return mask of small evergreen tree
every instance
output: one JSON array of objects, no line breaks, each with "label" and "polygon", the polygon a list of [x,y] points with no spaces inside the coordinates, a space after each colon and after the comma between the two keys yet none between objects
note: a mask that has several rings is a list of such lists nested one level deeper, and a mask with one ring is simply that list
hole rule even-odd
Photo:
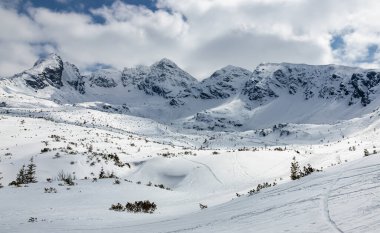
[{"label": "small evergreen tree", "polygon": [[364,149],[364,156],[369,156],[369,151],[366,149]]},{"label": "small evergreen tree", "polygon": [[37,182],[35,172],[36,174],[36,164],[34,163],[33,156],[30,160],[30,164],[27,166],[26,175],[25,173],[26,178],[26,182],[29,183],[35,183]]},{"label": "small evergreen tree", "polygon": [[[0,182],[3,178],[1,175],[2,173],[0,171]],[[3,188],[3,186],[1,182],[0,183],[0,188]]]},{"label": "small evergreen tree", "polygon": [[18,185],[22,184],[26,184],[26,178],[25,165],[23,165],[16,177],[16,184]]},{"label": "small evergreen tree", "polygon": [[92,153],[93,151],[93,145],[91,144],[88,149],[88,152]]},{"label": "small evergreen tree", "polygon": [[316,171],[315,167],[314,169],[309,163],[306,168],[306,166],[303,167],[304,172],[303,170],[304,177],[305,176],[306,176]]},{"label": "small evergreen tree", "polygon": [[301,177],[301,173],[299,165],[295,158],[296,157],[293,157],[293,161],[291,163],[291,171],[290,178],[293,180],[299,179]]},{"label": "small evergreen tree", "polygon": [[105,173],[103,167],[101,167],[101,170],[99,174],[99,179],[101,179],[105,178]]}]

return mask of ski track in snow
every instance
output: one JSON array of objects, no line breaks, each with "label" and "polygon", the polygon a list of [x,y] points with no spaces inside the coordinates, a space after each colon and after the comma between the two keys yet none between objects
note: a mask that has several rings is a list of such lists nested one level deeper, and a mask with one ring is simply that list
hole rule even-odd
[{"label": "ski track in snow", "polygon": [[334,187],[339,180],[342,175],[343,175],[344,171],[343,169],[336,177],[332,182],[332,183],[324,194],[322,198],[323,212],[324,216],[326,220],[332,227],[337,232],[344,233],[338,226],[335,221],[331,218],[328,202],[330,195],[333,190]]},{"label": "ski track in snow", "polygon": [[[379,166],[379,164],[374,164],[376,165],[373,165],[362,167],[346,170],[342,169],[336,176],[332,181],[332,183],[324,194],[322,199],[323,211],[324,216],[326,220],[332,227],[337,232],[344,233],[344,232],[337,224],[332,218],[331,216],[328,202],[330,197],[332,197],[331,193],[333,192],[336,185],[340,180],[359,176],[370,173],[372,173],[375,171],[369,171],[362,173],[356,174],[349,176],[343,176],[345,172],[361,170],[362,169],[366,169]],[[355,162],[357,166],[358,165],[364,161],[364,159],[362,159],[357,162]],[[364,190],[368,190],[371,188],[365,188],[367,189],[362,189]],[[358,192],[357,190],[353,192]],[[348,193],[343,193],[346,194],[350,194]],[[339,187],[340,189],[343,187]],[[339,196],[341,195],[337,195],[335,196]]]},{"label": "ski track in snow", "polygon": [[[241,165],[241,163],[240,163],[236,153],[234,155],[234,161],[236,165],[240,168],[239,170],[245,175],[249,178],[252,179],[254,179],[254,177],[253,177],[248,173],[246,169],[247,169],[246,167]],[[235,172],[235,166],[233,167],[234,169],[234,174]]]},{"label": "ski track in snow", "polygon": [[199,164],[205,167],[213,176],[218,183],[223,184],[223,183],[216,175],[213,171],[207,164],[200,162],[192,160],[187,158],[182,158],[189,161],[190,161],[194,163]]},{"label": "ski track in snow", "polygon": [[[286,184],[284,188],[280,185],[261,192],[251,197],[243,197],[230,204],[228,203],[213,207],[200,212],[191,213],[183,216],[171,217],[157,221],[149,221],[145,223],[133,224],[120,223],[116,225],[94,226],[79,224],[75,227],[69,228],[48,227],[39,232],[152,232],[170,233],[179,232],[218,232],[238,232],[236,227],[246,223],[258,221],[259,224],[264,224],[259,221],[265,219],[269,216],[277,216],[283,213],[288,213],[288,219],[294,212],[301,211],[297,214],[302,214],[302,209],[313,203],[318,201],[321,205],[313,207],[317,214],[320,210],[324,216],[316,227],[320,227],[321,232],[344,232],[331,217],[328,201],[335,197],[333,192],[347,185],[347,184],[338,185],[344,181],[356,187],[355,192],[362,192],[379,197],[371,189],[380,187],[378,185],[372,186],[373,182],[369,182],[371,185],[366,184],[368,180],[362,178],[369,174],[370,181],[379,177],[375,172],[379,173],[378,168],[379,164],[373,165],[357,166],[367,159],[361,159],[360,161],[352,163],[347,169],[341,168],[335,172],[328,171],[311,175],[298,181],[293,181],[298,185]],[[335,195],[341,197],[338,201],[345,202],[350,200],[346,192]],[[348,232],[358,232],[347,223],[349,222],[344,222]],[[373,228],[366,228],[359,232],[376,232]],[[267,231],[259,230],[256,232],[278,232],[269,227]],[[275,202],[283,196],[287,201],[283,202]],[[332,227],[329,229],[325,229],[326,221]],[[192,162],[200,164],[200,162],[189,160]],[[245,228],[244,232],[248,232],[249,228]],[[299,230],[294,229],[294,232],[302,232]],[[232,231],[227,231],[231,225]],[[362,185],[367,185],[364,187],[359,187]],[[281,196],[276,195],[281,192]],[[254,203],[259,205],[257,208]],[[222,212],[226,214],[219,215]],[[325,192],[322,188],[326,188]],[[259,203],[263,203],[262,207]],[[237,204],[239,208],[235,208]],[[320,193],[313,193],[317,191]]]}]

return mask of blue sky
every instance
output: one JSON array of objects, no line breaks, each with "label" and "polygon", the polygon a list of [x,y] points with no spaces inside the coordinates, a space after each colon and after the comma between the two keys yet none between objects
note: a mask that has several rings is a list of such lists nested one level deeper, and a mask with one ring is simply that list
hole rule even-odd
[{"label": "blue sky", "polygon": [[[93,9],[103,7],[108,7],[112,5],[115,0],[21,0],[16,4],[18,4],[17,8],[20,14],[28,14],[27,9],[25,6],[32,7],[46,8],[52,11],[61,12],[76,12],[91,15],[90,9]],[[126,4],[137,5],[141,5],[146,7],[152,10],[156,10],[156,0],[119,0]],[[100,17],[91,16],[96,23],[102,23],[105,21]]]},{"label": "blue sky", "polygon": [[[114,0],[22,0],[19,4],[20,8],[18,9],[22,10],[22,6],[31,4],[35,7],[43,7],[49,9],[53,11],[72,11],[85,13],[90,14],[89,9],[102,7],[103,6],[111,6],[114,2]],[[122,0],[120,1],[126,4],[139,5],[143,5],[151,9],[156,9],[154,0]]]},{"label": "blue sky", "polygon": [[112,67],[118,69],[139,65],[149,65],[164,57],[171,59],[198,79],[203,79],[215,70],[230,64],[243,67],[252,70],[257,65],[264,62],[284,62],[318,64],[339,64],[372,68],[379,68],[380,24],[380,3],[376,0],[310,0],[306,1],[290,0],[143,0],[0,0],[0,76],[10,75],[28,68],[40,57],[51,52],[57,53],[65,60],[76,64],[82,71],[105,67]]}]

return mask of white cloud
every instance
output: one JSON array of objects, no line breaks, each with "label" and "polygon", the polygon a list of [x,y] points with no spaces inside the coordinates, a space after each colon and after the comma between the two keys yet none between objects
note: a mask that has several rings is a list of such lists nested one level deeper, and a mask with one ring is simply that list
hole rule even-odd
[{"label": "white cloud", "polygon": [[[259,62],[288,62],[318,64],[334,63],[375,67],[380,58],[379,51],[374,54],[374,61],[365,61],[368,55],[368,48],[371,44],[380,46],[380,17],[377,13],[380,9],[380,2],[373,0],[285,0],[159,0],[157,4],[158,10],[154,11],[142,6],[133,6],[117,1],[111,6],[91,10],[91,15],[76,13],[61,13],[42,8],[29,7],[29,17],[21,15],[8,7],[0,8],[0,75],[7,75],[18,72],[31,66],[39,53],[55,50],[65,59],[78,65],[83,69],[96,63],[105,63],[120,69],[126,66],[133,66],[139,64],[150,64],[164,57],[171,59],[198,78],[204,78],[215,70],[229,64],[241,66],[252,70]],[[333,51],[329,44],[333,36],[341,33],[346,46]],[[105,20],[104,24],[94,23],[92,16],[101,17]],[[349,27],[350,33],[346,32]]]},{"label": "white cloud", "polygon": [[18,15],[14,9],[9,8],[5,9],[0,7],[0,15],[2,20],[0,20],[0,75],[4,76],[11,75],[17,72],[21,72],[22,70],[31,66],[38,58],[38,52],[34,46],[30,44],[42,42],[43,38],[39,32],[39,27],[27,17]]}]

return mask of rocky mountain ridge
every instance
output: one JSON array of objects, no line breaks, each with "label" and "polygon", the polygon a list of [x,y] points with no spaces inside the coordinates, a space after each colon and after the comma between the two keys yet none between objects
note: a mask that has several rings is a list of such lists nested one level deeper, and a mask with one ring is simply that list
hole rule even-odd
[{"label": "rocky mountain ridge", "polygon": [[[64,61],[57,54],[52,54],[38,61],[32,68],[8,78],[0,80],[0,87],[8,93],[15,92],[53,101],[57,104],[66,104],[130,115],[149,118],[165,123],[174,122],[191,129],[224,130],[241,130],[258,129],[282,123],[332,123],[336,121],[351,119],[375,110],[379,104],[380,72],[375,70],[333,65],[314,65],[279,63],[267,63],[258,65],[252,72],[243,68],[229,65],[214,72],[209,78],[199,81],[168,59],[163,59],[149,66],[139,66],[132,68],[126,68],[121,71],[113,69],[100,69],[83,76],[75,65]],[[331,113],[333,117],[326,117]]]},{"label": "rocky mountain ridge", "polygon": [[59,89],[67,83],[81,94],[86,95],[86,86],[90,87],[111,88],[121,85],[125,87],[134,87],[148,95],[177,100],[190,97],[197,99],[225,99],[239,95],[246,98],[250,102],[262,103],[271,99],[277,98],[284,94],[294,95],[301,94],[306,101],[312,98],[332,99],[337,100],[346,99],[348,106],[358,102],[365,106],[370,104],[373,94],[377,93],[380,77],[380,71],[332,65],[317,66],[298,64],[281,63],[277,64],[271,63],[261,64],[252,72],[242,68],[229,65],[216,71],[208,78],[200,82],[179,67],[173,62],[165,58],[150,66],[140,66],[133,68],[126,68],[122,71],[108,69],[98,70],[87,76],[81,75],[78,68],[73,64],[64,61],[57,54],[52,54],[44,59],[39,59],[32,68],[15,75],[10,79],[22,78],[27,86],[36,90],[41,90],[49,86]]}]

